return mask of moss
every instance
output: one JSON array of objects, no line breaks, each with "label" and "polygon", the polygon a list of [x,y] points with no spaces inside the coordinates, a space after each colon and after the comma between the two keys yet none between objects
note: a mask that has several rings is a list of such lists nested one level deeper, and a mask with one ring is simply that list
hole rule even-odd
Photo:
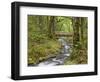
[{"label": "moss", "polygon": [[87,64],[88,63],[87,60],[88,60],[87,55],[87,51],[88,50],[84,49],[73,48],[71,54],[71,56],[65,61],[65,65],[69,65],[80,64]]},{"label": "moss", "polygon": [[39,62],[40,61],[45,60],[58,54],[60,50],[61,47],[58,41],[54,40],[47,40],[45,41],[47,42],[43,43],[38,44],[40,43],[36,43],[36,45],[32,46],[28,49],[28,64],[35,64]]}]

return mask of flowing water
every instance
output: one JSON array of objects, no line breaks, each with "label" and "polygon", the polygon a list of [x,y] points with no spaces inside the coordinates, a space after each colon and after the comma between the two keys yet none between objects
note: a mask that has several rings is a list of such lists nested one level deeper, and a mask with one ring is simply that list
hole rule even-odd
[{"label": "flowing water", "polygon": [[63,37],[61,37],[57,40],[61,43],[62,47],[60,54],[59,54],[55,57],[54,58],[50,58],[41,62],[35,66],[52,66],[59,65],[63,65],[65,60],[69,57],[67,56],[70,56],[69,49],[70,47],[66,42]]}]

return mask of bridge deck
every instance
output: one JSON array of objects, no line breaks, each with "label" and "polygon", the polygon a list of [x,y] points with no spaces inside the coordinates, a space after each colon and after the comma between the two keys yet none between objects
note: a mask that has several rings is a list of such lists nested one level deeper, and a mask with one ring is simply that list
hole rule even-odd
[{"label": "bridge deck", "polygon": [[55,32],[56,37],[57,36],[61,36],[72,37],[73,35],[73,33],[61,32]]}]

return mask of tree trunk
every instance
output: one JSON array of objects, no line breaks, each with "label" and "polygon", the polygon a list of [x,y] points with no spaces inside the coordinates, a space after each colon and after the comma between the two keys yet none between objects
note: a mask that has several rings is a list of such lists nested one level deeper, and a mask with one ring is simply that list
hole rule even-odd
[{"label": "tree trunk", "polygon": [[73,45],[76,46],[80,40],[79,30],[80,26],[80,18],[78,17],[73,17],[73,33],[74,31],[73,38]]},{"label": "tree trunk", "polygon": [[49,22],[49,27],[48,32],[49,30],[49,36],[50,38],[54,38],[54,33],[55,29],[53,28],[55,28],[54,23],[55,23],[55,19],[54,16],[51,16]]},{"label": "tree trunk", "polygon": [[80,29],[81,33],[81,41],[83,44],[83,38],[84,40],[83,36],[84,38],[83,34],[85,26],[84,18],[81,18],[81,29],[80,27],[81,31]]}]

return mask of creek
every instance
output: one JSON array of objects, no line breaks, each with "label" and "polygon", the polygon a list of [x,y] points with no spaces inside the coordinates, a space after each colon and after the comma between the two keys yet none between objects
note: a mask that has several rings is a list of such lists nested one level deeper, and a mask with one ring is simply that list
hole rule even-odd
[{"label": "creek", "polygon": [[61,37],[57,40],[60,42],[62,46],[60,53],[55,57],[51,58],[48,59],[40,62],[35,66],[51,66],[60,65],[64,65],[65,60],[70,56],[70,52],[69,51],[70,47],[66,41],[65,41],[63,37]]}]

